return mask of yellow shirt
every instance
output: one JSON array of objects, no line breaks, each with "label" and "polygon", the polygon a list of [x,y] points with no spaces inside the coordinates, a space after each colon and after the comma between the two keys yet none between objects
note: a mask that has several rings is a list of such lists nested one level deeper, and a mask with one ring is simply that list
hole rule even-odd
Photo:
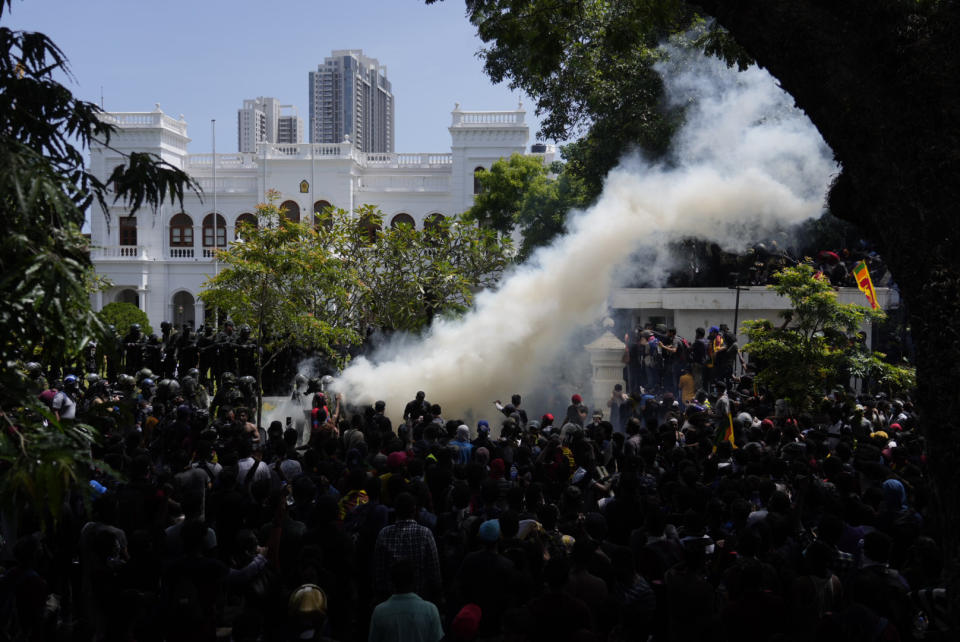
[{"label": "yellow shirt", "polygon": [[684,404],[687,404],[694,400],[696,392],[694,378],[690,372],[686,372],[678,379],[678,385],[681,395],[681,399]]}]

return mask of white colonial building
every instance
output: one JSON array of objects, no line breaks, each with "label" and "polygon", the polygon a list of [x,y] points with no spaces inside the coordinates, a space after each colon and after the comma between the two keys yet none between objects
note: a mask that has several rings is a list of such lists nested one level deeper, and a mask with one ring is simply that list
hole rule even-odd
[{"label": "white colonial building", "polygon": [[[103,119],[118,128],[108,147],[94,145],[91,150],[91,171],[102,179],[124,160],[120,153],[149,152],[196,178],[203,191],[202,198],[187,193],[182,206],[166,203],[155,212],[146,207],[133,216],[121,205],[110,208],[110,225],[96,206],[91,215],[92,258],[97,271],[114,285],[93,297],[95,310],[112,301],[130,301],[145,311],[155,328],[162,320],[199,325],[204,318],[203,304],[197,296],[215,269],[213,249],[234,241],[237,222],[252,217],[257,203],[264,201],[267,190],[277,190],[282,210],[297,220],[330,205],[351,211],[363,204],[375,205],[383,212],[385,224],[410,223],[420,227],[431,218],[462,213],[472,205],[475,188],[474,173],[501,158],[526,151],[529,133],[522,106],[512,111],[490,112],[463,111],[457,104],[452,113],[450,151],[429,153],[368,153],[359,151],[350,139],[331,144],[258,144],[255,153],[188,154],[187,122],[165,114],[158,105],[152,112],[105,113]],[[538,153],[553,161],[553,148],[537,146]]]},{"label": "white colonial building", "polygon": [[[102,118],[118,127],[109,147],[92,146],[91,169],[103,179],[122,161],[120,153],[151,152],[194,177],[203,189],[202,199],[190,192],[181,206],[166,203],[157,210],[143,209],[132,216],[122,205],[110,208],[110,227],[96,206],[91,217],[92,258],[97,271],[114,285],[94,295],[94,310],[117,300],[139,305],[156,328],[162,320],[199,325],[206,315],[199,293],[216,268],[212,250],[234,241],[237,222],[250,217],[269,189],[279,191],[281,208],[298,221],[330,205],[351,211],[366,203],[381,209],[385,224],[410,223],[420,228],[434,217],[461,214],[473,204],[476,171],[514,153],[526,153],[529,136],[524,110],[489,112],[463,111],[458,104],[452,112],[450,152],[426,153],[360,152],[353,142],[293,144],[259,143],[255,153],[188,154],[187,124],[182,117],[175,119],[160,111],[104,114]],[[594,404],[602,404],[620,378],[623,333],[649,321],[677,328],[680,335],[693,338],[695,328],[760,318],[776,319],[789,303],[764,287],[750,287],[737,292],[727,288],[616,289],[610,296],[611,322],[601,338],[587,346],[591,355]],[[887,310],[900,304],[895,291],[878,287],[879,304]],[[856,288],[843,288],[840,295],[843,302],[867,302]],[[537,144],[531,154],[543,156],[548,163],[554,161],[554,147]]]}]

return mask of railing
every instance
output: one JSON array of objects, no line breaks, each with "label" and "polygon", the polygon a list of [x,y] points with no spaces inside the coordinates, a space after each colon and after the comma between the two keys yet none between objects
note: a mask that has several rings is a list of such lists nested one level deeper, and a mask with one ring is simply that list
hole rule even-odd
[{"label": "railing", "polygon": [[183,136],[187,136],[187,123],[182,120],[175,120],[158,109],[151,112],[104,112],[98,115],[101,120],[120,128],[129,129],[159,128],[164,127],[172,130]]},{"label": "railing", "polygon": [[137,246],[125,246],[105,246],[93,247],[91,250],[91,257],[95,259],[146,259],[146,246],[137,245]]},{"label": "railing", "polygon": [[394,168],[415,167],[419,168],[434,167],[442,167],[452,165],[453,161],[453,153],[366,153],[362,164],[369,167],[390,167]]},{"label": "railing", "polygon": [[169,258],[174,259],[190,259],[194,258],[195,249],[191,247],[187,248],[179,248],[173,247],[169,249]]},{"label": "railing", "polygon": [[452,112],[453,119],[451,125],[455,127],[470,126],[511,125],[525,125],[525,110],[507,111],[462,111],[458,109]]},{"label": "railing", "polygon": [[259,143],[258,148],[258,153],[254,160],[265,156],[267,160],[291,159],[336,158],[348,159],[354,157],[354,150],[351,143],[321,143],[315,144],[309,143],[293,144]]}]

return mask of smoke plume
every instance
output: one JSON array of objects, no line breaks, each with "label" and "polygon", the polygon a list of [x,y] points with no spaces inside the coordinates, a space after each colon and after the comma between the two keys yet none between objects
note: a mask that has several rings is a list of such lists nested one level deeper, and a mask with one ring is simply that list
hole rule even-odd
[{"label": "smoke plume", "polygon": [[441,403],[446,417],[463,416],[478,408],[481,416],[490,416],[492,400],[530,389],[544,376],[543,368],[564,348],[575,329],[603,318],[618,269],[638,251],[654,258],[649,268],[663,262],[660,254],[670,242],[690,237],[707,239],[730,251],[743,250],[769,230],[795,224],[822,213],[826,190],[837,167],[820,135],[769,74],[755,67],[739,73],[702,56],[674,51],[664,75],[670,100],[687,105],[685,121],[669,161],[653,165],[637,157],[627,158],[608,177],[603,194],[591,208],[576,214],[568,224],[568,233],[505,277],[498,289],[479,294],[473,310],[458,320],[439,320],[421,340],[394,343],[380,350],[372,359],[358,358],[338,377],[337,386],[353,402],[387,401],[389,414],[396,416],[418,388],[427,391],[427,399]]}]

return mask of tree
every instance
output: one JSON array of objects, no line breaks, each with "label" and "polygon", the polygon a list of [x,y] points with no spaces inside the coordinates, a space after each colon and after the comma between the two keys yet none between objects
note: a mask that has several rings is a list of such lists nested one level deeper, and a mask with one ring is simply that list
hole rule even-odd
[{"label": "tree", "polygon": [[750,340],[742,349],[749,354],[751,362],[759,366],[757,378],[779,398],[785,398],[796,411],[809,410],[817,399],[836,385],[847,385],[852,376],[860,377],[886,388],[888,392],[908,390],[915,384],[913,368],[884,362],[884,354],[868,350],[856,334],[864,322],[878,323],[884,321],[885,313],[858,305],[839,303],[836,292],[827,279],[818,277],[811,266],[802,264],[795,267],[788,267],[774,275],[775,284],[769,287],[790,300],[792,308],[782,313],[785,322],[777,327],[768,320],[745,321],[742,325]]},{"label": "tree", "polygon": [[293,222],[276,207],[277,194],[270,192],[267,203],[257,205],[257,225],[242,224],[238,241],[217,254],[222,266],[218,274],[209,280],[200,296],[207,306],[224,311],[237,324],[250,326],[256,346],[257,387],[258,393],[257,421],[259,426],[262,412],[262,384],[264,368],[287,347],[299,347],[317,351],[343,365],[346,347],[358,342],[360,337],[351,326],[342,323],[342,311],[349,307],[349,289],[346,282],[351,276],[344,261],[322,244],[318,230],[306,222]]},{"label": "tree", "polygon": [[[473,206],[464,214],[466,218],[504,234],[511,234],[515,229],[521,233],[522,241],[516,260],[523,261],[538,247],[549,244],[554,238],[564,233],[566,228],[566,218],[570,209],[585,206],[585,199],[561,163],[555,163],[553,167],[547,167],[539,157],[514,154],[508,159],[500,159],[479,175],[481,191],[476,195]],[[552,178],[551,172],[560,174]]]},{"label": "tree", "polygon": [[[222,266],[219,274],[209,280],[201,296],[206,305],[224,310],[235,323],[249,325],[258,348],[258,382],[262,381],[263,368],[286,348],[297,347],[317,353],[334,366],[344,366],[352,349],[360,345],[371,330],[418,332],[428,326],[434,315],[459,313],[471,305],[474,291],[494,284],[508,261],[510,244],[492,232],[452,219],[435,221],[419,231],[405,224],[381,230],[382,214],[371,206],[363,206],[352,214],[338,208],[319,213],[314,221],[295,223],[280,214],[272,194],[268,202],[257,207],[258,226],[246,225],[240,232],[240,240],[218,254]],[[262,402],[258,399],[258,421]]]},{"label": "tree", "polygon": [[361,334],[369,329],[417,333],[428,327],[435,316],[459,314],[472,306],[475,292],[496,285],[513,252],[511,240],[458,217],[436,217],[427,221],[421,231],[403,223],[383,229],[381,212],[366,204],[352,214],[340,209],[330,210],[319,226],[319,237],[324,246],[343,259],[348,270],[355,278],[346,317]]},{"label": "tree", "polygon": [[[599,47],[594,73],[602,73],[607,55],[650,45],[651,35],[683,32],[707,18],[713,19],[696,42],[706,50],[742,67],[752,60],[769,71],[813,121],[842,167],[827,197],[832,215],[858,226],[877,245],[895,277],[908,310],[916,352],[918,384],[916,395],[929,448],[928,464],[935,481],[933,516],[948,558],[956,560],[960,538],[960,458],[960,397],[955,390],[960,371],[960,340],[944,334],[960,316],[960,262],[954,213],[960,190],[960,52],[955,43],[960,24],[960,3],[956,0],[893,0],[834,2],[807,0],[772,2],[761,0],[633,1],[610,3],[594,0],[466,0],[468,14],[490,50],[522,37],[528,46],[489,70],[492,79],[507,78],[515,87],[526,88],[555,77],[562,87],[538,108],[561,112],[580,89],[565,82],[573,51],[587,43]],[[585,33],[576,26],[597,10],[609,16],[610,33],[597,29]]]},{"label": "tree", "polygon": [[545,116],[539,135],[554,140],[580,139],[566,150],[571,176],[583,182],[589,201],[600,194],[605,176],[626,152],[637,148],[650,157],[661,157],[667,150],[682,113],[665,105],[663,80],[653,66],[663,56],[657,45],[667,33],[664,20],[642,21],[639,17],[670,10],[660,6],[678,3],[648,3],[548,0],[521,3],[515,0],[467,1],[467,13],[485,44],[482,54],[486,72],[494,82],[509,81],[511,88],[520,88],[536,99],[536,112]]},{"label": "tree", "polygon": [[133,323],[139,323],[143,334],[148,336],[154,332],[146,314],[138,306],[125,302],[113,302],[103,307],[96,315],[104,325],[113,325],[117,335],[121,337],[126,334]]},{"label": "tree", "polygon": [[[84,163],[84,151],[94,139],[108,144],[113,128],[99,119],[99,107],[77,99],[54,75],[69,72],[65,55],[45,34],[0,28],[0,164],[4,169],[0,174],[0,302],[0,422],[4,426],[0,434],[0,494],[4,508],[21,515],[29,508],[35,517],[56,519],[67,491],[85,483],[94,462],[90,449],[97,433],[84,425],[62,424],[42,405],[20,367],[23,358],[41,354],[41,359],[59,363],[73,358],[102,327],[89,305],[89,285],[93,279],[88,244],[81,231],[86,210],[95,199],[108,211],[107,199],[124,203],[134,210],[144,205],[157,207],[166,199],[181,200],[184,188],[197,187],[185,173],[145,154],[132,154],[102,182],[88,172]],[[0,0],[0,20],[11,7],[11,0]]]}]

